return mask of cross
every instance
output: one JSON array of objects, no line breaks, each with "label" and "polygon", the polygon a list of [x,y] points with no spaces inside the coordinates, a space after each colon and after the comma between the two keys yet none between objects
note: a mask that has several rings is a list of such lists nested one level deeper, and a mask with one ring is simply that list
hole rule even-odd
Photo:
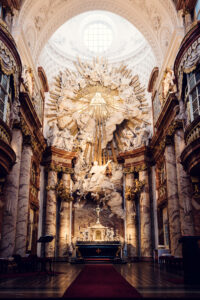
[{"label": "cross", "polygon": [[98,254],[102,251],[98,248],[96,251]]},{"label": "cross", "polygon": [[101,210],[99,206],[99,205],[98,203],[96,210],[95,208],[97,215],[97,220],[96,224],[100,224],[99,217],[100,212]]}]

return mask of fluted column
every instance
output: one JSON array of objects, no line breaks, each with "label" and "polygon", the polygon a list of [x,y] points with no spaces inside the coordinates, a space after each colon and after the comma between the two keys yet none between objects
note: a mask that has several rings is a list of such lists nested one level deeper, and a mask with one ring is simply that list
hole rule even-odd
[{"label": "fluted column", "polygon": [[183,130],[182,129],[178,129],[175,133],[174,138],[175,146],[176,158],[177,180],[178,186],[179,206],[180,212],[181,230],[181,234],[184,235],[189,236],[194,234],[194,230],[192,214],[191,188],[190,184],[189,177],[185,171],[184,170],[182,165],[180,161],[180,156],[185,147],[184,134]]},{"label": "fluted column", "polygon": [[[136,216],[135,205],[134,200],[127,200],[126,198],[126,232],[128,251],[128,256],[131,257],[137,256],[138,249],[137,236],[136,220]],[[127,187],[132,187],[133,185],[134,178],[134,174],[132,173],[128,174],[126,174],[125,181],[126,188]]]},{"label": "fluted column", "polygon": [[21,256],[25,256],[26,252],[27,228],[28,214],[29,204],[29,200],[30,180],[31,164],[32,150],[30,145],[24,145],[23,147],[21,160],[20,175],[19,188],[18,205],[18,209],[16,232],[16,239],[15,252],[16,254],[20,254]]},{"label": "fluted column", "polygon": [[181,256],[181,246],[179,242],[180,236],[181,238],[180,219],[179,209],[178,188],[177,179],[176,164],[175,151],[174,146],[170,144],[171,145],[166,145],[165,152],[166,169],[167,185],[168,207],[169,222],[170,236],[170,242],[171,254],[175,256]]},{"label": "fluted column", "polygon": [[6,205],[4,209],[3,217],[2,230],[2,235],[1,246],[0,257],[8,257],[13,255],[15,246],[16,228],[17,213],[18,199],[19,186],[20,170],[21,159],[22,143],[22,134],[21,130],[17,129],[13,129],[12,136],[12,140],[11,145],[16,155],[16,162],[13,167],[6,179],[5,194],[5,201]]},{"label": "fluted column", "polygon": [[55,188],[57,183],[57,173],[54,171],[50,170],[48,173],[48,181],[47,192],[46,207],[46,211],[45,230],[45,234],[54,236],[54,238],[52,242],[46,244],[45,247],[45,256],[48,257],[53,257],[55,252],[55,246],[56,226],[56,192]]},{"label": "fluted column", "polygon": [[152,257],[152,248],[151,227],[151,215],[150,204],[149,185],[149,181],[148,172],[149,171],[145,170],[139,172],[139,180],[145,182],[144,186],[140,194],[140,223],[141,243],[141,256],[144,257]]},{"label": "fluted column", "polygon": [[[68,247],[70,243],[71,238],[70,237],[70,203],[63,200],[62,201],[61,206],[60,219],[59,238],[59,257],[66,257],[68,254]],[[63,185],[68,188],[70,189],[70,182],[71,178],[70,174],[67,174],[63,173],[62,177]]]}]

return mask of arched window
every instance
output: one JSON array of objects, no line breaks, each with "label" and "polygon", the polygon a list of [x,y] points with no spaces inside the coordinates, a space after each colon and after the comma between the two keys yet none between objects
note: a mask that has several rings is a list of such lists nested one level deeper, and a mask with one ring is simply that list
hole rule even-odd
[{"label": "arched window", "polygon": [[11,77],[6,75],[0,70],[0,119],[1,119],[9,125],[10,116],[10,112],[12,101],[13,94],[11,82]]},{"label": "arched window", "polygon": [[200,115],[200,67],[198,68],[189,74],[187,74],[187,86],[185,90],[185,100],[187,103],[188,111],[190,116],[190,120],[192,121]]}]

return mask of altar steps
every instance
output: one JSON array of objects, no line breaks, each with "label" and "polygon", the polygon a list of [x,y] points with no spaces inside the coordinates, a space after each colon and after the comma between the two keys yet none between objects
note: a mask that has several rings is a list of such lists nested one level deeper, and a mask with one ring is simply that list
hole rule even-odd
[{"label": "altar steps", "polygon": [[95,264],[93,263],[98,264],[107,264],[105,263],[111,264],[113,260],[108,258],[86,258],[88,259],[84,259],[84,263],[87,264]]},{"label": "altar steps", "polygon": [[125,260],[119,259],[101,258],[88,258],[80,259],[74,258],[76,259],[71,259],[70,263],[73,264],[123,264],[128,263]]}]

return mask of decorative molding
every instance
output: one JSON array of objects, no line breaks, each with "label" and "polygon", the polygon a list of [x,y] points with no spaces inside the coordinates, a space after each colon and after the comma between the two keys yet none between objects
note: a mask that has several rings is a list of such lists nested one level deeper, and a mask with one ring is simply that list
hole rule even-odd
[{"label": "decorative molding", "polygon": [[154,91],[155,86],[157,78],[158,78],[159,73],[159,69],[158,67],[154,67],[154,68],[151,73],[149,80],[147,91],[150,93],[153,93]]},{"label": "decorative molding", "polygon": [[10,33],[9,29],[6,23],[0,18],[0,26],[1,28],[10,39],[13,43],[16,48],[16,44],[15,41],[13,37]]},{"label": "decorative molding", "polygon": [[185,135],[184,133],[186,144],[188,145],[196,139],[200,138],[200,116],[196,118],[185,130]]},{"label": "decorative molding", "polygon": [[61,163],[56,164],[53,162],[51,163],[45,167],[45,169],[48,173],[50,171],[61,172],[67,174],[74,174],[74,169],[72,168],[66,167],[59,164]]},{"label": "decorative molding", "polygon": [[180,49],[176,57],[174,65],[174,72],[176,77],[178,92],[178,99],[181,99],[182,89],[183,72],[184,73],[189,73],[193,71],[196,67],[199,62],[200,52],[200,22],[198,21],[185,36],[181,44]]},{"label": "decorative molding", "polygon": [[156,149],[160,152],[162,152],[166,146],[167,145],[172,144],[173,142],[173,138],[174,134],[177,129],[183,128],[183,124],[182,121],[178,120],[174,120],[173,122],[168,128],[165,134],[165,136],[163,136],[158,146],[156,146]]},{"label": "decorative molding", "polygon": [[0,139],[4,141],[5,143],[10,144],[11,140],[11,133],[10,128],[5,124],[7,123],[3,122],[0,118]]},{"label": "decorative molding", "polygon": [[0,174],[3,176],[7,175],[10,171],[12,167],[16,160],[16,155],[15,153],[9,144],[4,142],[3,140],[0,140]]},{"label": "decorative molding", "polygon": [[135,166],[125,167],[123,168],[123,172],[124,174],[128,174],[138,172],[147,170],[148,168],[147,164],[143,163],[143,164]]},{"label": "decorative molding", "polygon": [[38,69],[38,75],[41,81],[43,87],[43,91],[46,92],[50,91],[49,90],[49,87],[47,78],[44,70],[43,67],[39,66]]},{"label": "decorative molding", "polygon": [[21,73],[22,69],[21,60],[17,50],[15,42],[13,38],[8,30],[7,26],[0,18],[0,64],[3,72],[7,75],[13,75],[14,83],[15,97],[18,98],[19,92],[19,86]]},{"label": "decorative molding", "polygon": [[185,169],[190,175],[199,176],[200,157],[200,138],[197,138],[188,145],[185,148],[181,154],[180,159],[181,157],[181,161]]}]

